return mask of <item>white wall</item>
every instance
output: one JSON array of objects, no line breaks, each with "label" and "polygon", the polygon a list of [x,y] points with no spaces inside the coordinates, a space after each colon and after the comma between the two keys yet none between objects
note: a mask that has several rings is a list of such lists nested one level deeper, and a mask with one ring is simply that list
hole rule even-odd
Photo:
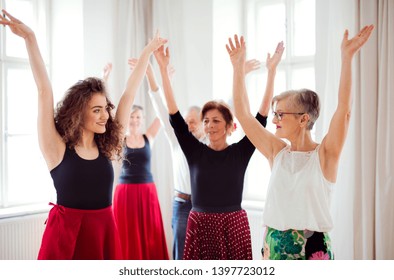
[{"label": "white wall", "polygon": [[83,2],[76,0],[70,0],[66,1],[58,0],[52,0],[50,8],[50,17],[51,25],[50,29],[51,37],[51,78],[56,102],[60,99],[68,88],[84,76],[84,63],[83,59],[84,55],[83,32]]}]

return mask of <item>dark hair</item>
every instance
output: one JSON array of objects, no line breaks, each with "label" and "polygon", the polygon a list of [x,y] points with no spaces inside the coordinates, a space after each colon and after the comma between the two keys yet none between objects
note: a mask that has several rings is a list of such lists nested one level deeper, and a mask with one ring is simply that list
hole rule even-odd
[{"label": "dark hair", "polygon": [[207,112],[211,110],[217,109],[222,115],[226,123],[226,126],[232,126],[233,124],[233,115],[227,104],[222,101],[208,101],[203,107],[201,111],[201,120],[203,120]]},{"label": "dark hair", "polygon": [[63,98],[57,105],[55,113],[55,125],[64,142],[73,150],[75,146],[82,138],[82,127],[84,115],[88,103],[94,94],[101,94],[106,97],[107,105],[107,109],[109,116],[106,126],[106,131],[102,134],[95,134],[95,140],[100,152],[104,154],[107,158],[112,159],[115,155],[118,159],[122,157],[122,140],[121,138],[122,126],[113,118],[112,111],[115,107],[108,98],[104,81],[98,78],[90,77],[83,80],[81,80],[68,89]]},{"label": "dark hair", "polygon": [[320,113],[320,102],[317,93],[311,90],[307,89],[302,89],[298,90],[292,90],[286,91],[276,96],[272,100],[272,108],[276,102],[287,99],[288,104],[291,108],[300,112],[308,113],[309,117],[307,127],[308,131],[312,129],[314,124],[318,118]]}]

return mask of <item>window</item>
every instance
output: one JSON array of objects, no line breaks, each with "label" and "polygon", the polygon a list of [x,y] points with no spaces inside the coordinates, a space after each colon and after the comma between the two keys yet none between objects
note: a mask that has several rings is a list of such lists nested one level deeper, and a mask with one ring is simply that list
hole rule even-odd
[{"label": "window", "polygon": [[[230,62],[228,58],[223,56],[228,54],[223,52],[223,42],[228,42],[223,37],[223,32],[227,36],[237,33],[245,36],[247,47],[247,59],[257,58],[261,63],[261,68],[257,71],[250,73],[246,80],[249,99],[252,113],[257,112],[264,93],[267,75],[265,64],[267,52],[273,53],[278,42],[284,41],[285,52],[278,67],[275,82],[274,95],[289,89],[307,88],[315,90],[315,72],[314,68],[315,60],[315,0],[250,0],[242,2],[241,6],[234,6],[232,10],[227,12],[222,19],[215,19],[216,24],[225,22],[231,25],[232,31],[226,26],[219,28],[214,22],[214,44],[220,45],[221,48],[214,46],[214,72],[221,72],[214,77],[214,97],[229,101],[229,94],[232,84],[227,81],[232,75],[232,69],[223,69],[223,65]],[[271,171],[267,160],[259,152],[255,152],[249,164],[245,179],[244,200],[264,200]],[[268,118],[267,129],[274,133],[271,114]],[[240,128],[236,135],[238,141],[243,134]],[[237,26],[236,19],[240,20]],[[216,16],[220,18],[220,13]]]},{"label": "window", "polygon": [[[24,40],[11,32],[9,28],[1,28],[0,40],[1,44],[0,61],[0,79],[1,83],[0,94],[0,103],[1,107],[0,120],[0,209],[17,206],[48,202],[53,194],[52,182],[44,160],[39,149],[37,138],[37,91],[31,71],[25,46]],[[46,25],[47,15],[46,0],[1,0],[1,6],[32,28],[35,32],[44,59],[48,66],[47,38]]]}]

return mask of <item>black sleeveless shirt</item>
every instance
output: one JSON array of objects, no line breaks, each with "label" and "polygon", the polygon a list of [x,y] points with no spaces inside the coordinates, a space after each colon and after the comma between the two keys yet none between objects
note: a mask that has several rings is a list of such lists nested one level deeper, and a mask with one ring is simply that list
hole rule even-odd
[{"label": "black sleeveless shirt", "polygon": [[114,177],[114,171],[111,161],[99,152],[99,156],[93,160],[87,160],[80,157],[75,151],[66,147],[64,158],[60,164],[50,171],[57,194],[57,204],[71,208],[91,210],[104,208],[112,205],[112,193]]},{"label": "black sleeveless shirt", "polygon": [[143,136],[145,143],[144,147],[140,148],[130,148],[125,145],[124,152],[124,159],[122,164],[122,168],[119,180],[119,183],[124,184],[128,184],[149,183],[153,182],[153,177],[151,171],[151,151],[149,141],[145,134]]}]

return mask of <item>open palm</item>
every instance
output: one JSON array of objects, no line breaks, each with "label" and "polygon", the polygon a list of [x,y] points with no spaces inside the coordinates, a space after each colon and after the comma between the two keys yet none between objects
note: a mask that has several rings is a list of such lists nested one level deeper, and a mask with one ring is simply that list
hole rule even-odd
[{"label": "open palm", "polygon": [[365,26],[358,34],[349,40],[348,37],[348,30],[345,31],[341,46],[342,54],[342,56],[348,56],[352,57],[368,40],[374,28],[373,24],[368,26]]}]

